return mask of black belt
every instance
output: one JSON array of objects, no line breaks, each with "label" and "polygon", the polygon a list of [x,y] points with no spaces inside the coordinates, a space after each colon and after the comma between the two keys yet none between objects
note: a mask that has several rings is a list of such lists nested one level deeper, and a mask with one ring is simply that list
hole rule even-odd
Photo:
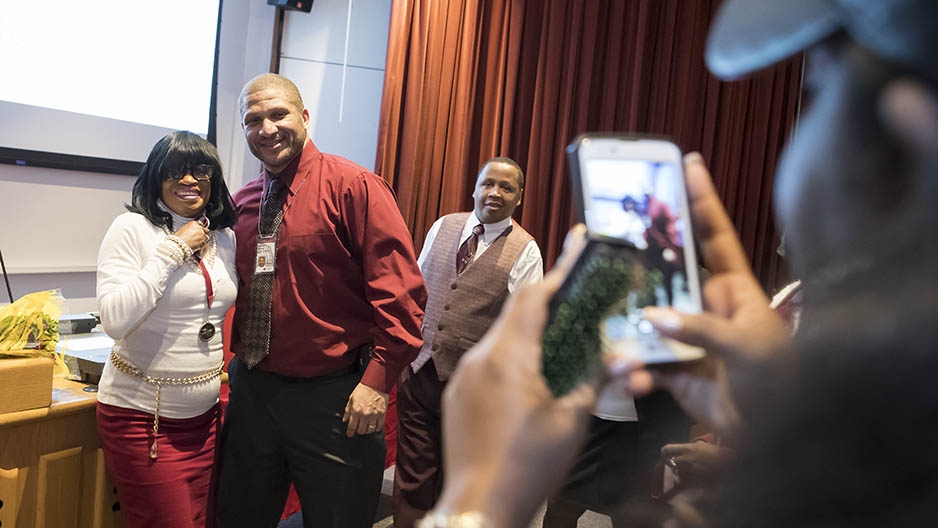
[{"label": "black belt", "polygon": [[372,352],[374,347],[371,343],[360,346],[355,352],[355,357],[349,365],[335,371],[320,375],[307,377],[290,376],[277,373],[269,372],[282,380],[288,383],[315,382],[347,376],[364,370],[371,358]]}]

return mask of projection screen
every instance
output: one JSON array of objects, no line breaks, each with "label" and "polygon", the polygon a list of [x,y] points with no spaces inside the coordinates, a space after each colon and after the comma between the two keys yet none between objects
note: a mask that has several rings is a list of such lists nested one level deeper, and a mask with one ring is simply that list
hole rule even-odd
[{"label": "projection screen", "polygon": [[0,1],[0,131],[0,162],[120,174],[135,174],[155,142],[171,130],[190,130],[214,142],[214,94],[218,32],[221,0],[161,0],[157,2],[139,2],[131,0],[47,0],[42,2]]}]

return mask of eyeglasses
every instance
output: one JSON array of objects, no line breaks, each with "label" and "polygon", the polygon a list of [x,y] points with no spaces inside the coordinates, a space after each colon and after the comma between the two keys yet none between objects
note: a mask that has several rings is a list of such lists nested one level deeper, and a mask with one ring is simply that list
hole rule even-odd
[{"label": "eyeglasses", "polygon": [[187,174],[191,174],[196,181],[209,181],[214,173],[214,167],[210,165],[195,165],[193,166],[188,166],[176,169],[171,169],[167,171],[167,179],[182,180]]}]

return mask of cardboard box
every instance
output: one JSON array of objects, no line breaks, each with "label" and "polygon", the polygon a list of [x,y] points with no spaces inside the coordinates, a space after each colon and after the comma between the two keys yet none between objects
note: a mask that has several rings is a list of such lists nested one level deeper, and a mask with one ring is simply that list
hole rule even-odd
[{"label": "cardboard box", "polygon": [[0,358],[0,413],[11,412],[50,406],[52,399],[52,387],[54,363],[52,359],[42,358]]}]

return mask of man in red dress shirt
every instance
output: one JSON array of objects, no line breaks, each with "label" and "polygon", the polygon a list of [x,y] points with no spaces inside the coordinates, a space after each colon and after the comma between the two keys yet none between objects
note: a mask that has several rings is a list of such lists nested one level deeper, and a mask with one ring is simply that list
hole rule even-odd
[{"label": "man in red dress shirt", "polygon": [[371,526],[380,493],[385,448],[382,430],[389,392],[404,367],[414,359],[422,344],[420,328],[427,295],[408,231],[392,193],[384,179],[345,159],[320,152],[306,134],[310,116],[294,83],[280,75],[262,74],[247,83],[239,98],[244,133],[251,152],[263,163],[263,173],[236,193],[237,268],[241,279],[230,346],[235,354],[230,367],[231,396],[224,423],[217,511],[221,526],[276,527],[291,481],[298,492],[306,526]]}]

